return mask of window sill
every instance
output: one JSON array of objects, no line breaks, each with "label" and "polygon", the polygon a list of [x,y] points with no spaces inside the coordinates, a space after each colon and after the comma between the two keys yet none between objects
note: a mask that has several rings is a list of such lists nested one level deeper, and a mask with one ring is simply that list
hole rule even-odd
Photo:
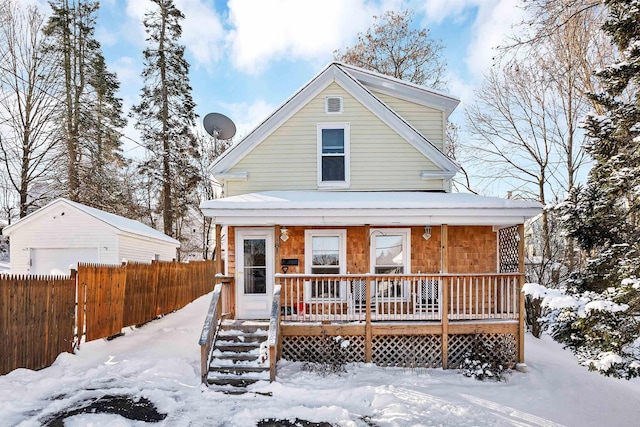
[{"label": "window sill", "polygon": [[346,182],[341,182],[335,181],[337,182],[319,182],[318,184],[318,188],[321,189],[341,189],[348,188],[350,187],[350,183]]}]

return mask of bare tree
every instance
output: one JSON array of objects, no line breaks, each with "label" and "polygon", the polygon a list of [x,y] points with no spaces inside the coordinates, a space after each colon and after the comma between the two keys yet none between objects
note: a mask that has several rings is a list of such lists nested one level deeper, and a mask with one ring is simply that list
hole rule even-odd
[{"label": "bare tree", "polygon": [[[584,133],[579,129],[581,120],[590,110],[603,115],[603,107],[589,95],[601,91],[601,83],[592,71],[596,69],[601,69],[613,58],[614,48],[607,34],[601,30],[607,15],[607,9],[602,2],[595,0],[586,0],[579,2],[568,0],[531,0],[521,4],[530,18],[523,22],[510,40],[501,50],[504,55],[521,57],[533,55],[540,59],[538,64],[550,78],[556,94],[554,98],[559,113],[555,118],[553,125],[557,132],[557,145],[558,155],[563,164],[551,171],[558,186],[555,191],[560,199],[564,199],[571,192],[587,164],[584,147]],[[566,243],[563,259],[569,264],[569,271],[573,271],[580,257],[576,258],[573,241],[569,239]]]},{"label": "bare tree", "polygon": [[435,89],[444,89],[446,85],[445,77],[446,63],[442,57],[442,51],[444,47],[441,41],[430,38],[428,29],[412,29],[413,12],[406,10],[402,12],[388,11],[381,16],[374,16],[374,24],[367,32],[358,34],[358,42],[352,47],[345,48],[344,54],[341,50],[334,51],[334,60],[350,64],[414,83],[431,87]]},{"label": "bare tree", "polygon": [[58,142],[56,136],[54,122],[60,105],[55,92],[59,82],[59,76],[55,69],[58,58],[56,52],[45,50],[45,38],[42,31],[45,23],[45,18],[36,6],[21,7],[14,0],[3,0],[0,4],[0,120],[3,136],[0,142],[0,162],[6,167],[8,181],[19,195],[19,216],[24,217],[29,211],[31,205],[41,203],[40,197],[45,195],[32,192],[32,188],[35,183],[46,181],[56,169],[56,163],[59,159],[55,149]]},{"label": "bare tree", "polygon": [[[495,68],[487,75],[481,88],[476,93],[476,101],[465,110],[469,129],[474,136],[473,148],[479,160],[483,163],[485,172],[484,179],[503,180],[514,186],[523,197],[537,200],[544,205],[547,203],[547,194],[554,186],[552,182],[552,172],[557,166],[558,160],[554,152],[559,130],[553,127],[554,120],[559,113],[554,97],[552,82],[541,68],[535,66],[536,59],[528,61],[514,61],[500,69]],[[543,213],[543,234],[547,236],[546,214]],[[545,243],[545,253],[550,253],[549,246]],[[546,236],[543,241],[548,242]]]}]

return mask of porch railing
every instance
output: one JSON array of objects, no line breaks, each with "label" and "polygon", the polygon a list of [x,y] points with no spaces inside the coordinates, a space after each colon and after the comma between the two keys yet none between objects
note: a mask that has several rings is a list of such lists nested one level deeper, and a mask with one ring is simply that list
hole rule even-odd
[{"label": "porch railing", "polygon": [[[276,283],[281,285],[281,312],[283,321],[367,321],[388,321],[441,320],[444,312],[449,320],[519,319],[519,273],[506,274],[434,274],[378,275],[374,274],[318,275],[276,274]],[[443,286],[448,286],[447,301],[443,300]]]}]

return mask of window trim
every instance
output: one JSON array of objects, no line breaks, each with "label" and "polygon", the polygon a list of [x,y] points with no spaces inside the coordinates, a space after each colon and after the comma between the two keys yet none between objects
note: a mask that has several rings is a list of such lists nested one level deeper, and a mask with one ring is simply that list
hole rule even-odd
[{"label": "window trim", "polygon": [[[370,242],[370,262],[371,274],[375,275],[376,263],[376,241],[375,237],[379,235],[383,236],[398,235],[402,235],[403,253],[404,257],[403,261],[404,275],[411,274],[411,228],[371,228],[370,233],[371,237]],[[385,297],[385,301],[407,301],[410,297],[408,290],[409,283],[407,281],[403,281],[401,297]]]},{"label": "window trim", "polygon": [[[346,268],[347,258],[346,251],[347,233],[346,229],[307,229],[305,232],[305,275],[312,275],[312,264],[313,248],[312,241],[313,237],[332,236],[337,236],[339,239],[339,275],[346,275]],[[304,296],[304,301],[308,302],[325,301],[323,302],[338,301],[347,301],[346,288],[346,283],[340,282],[339,298],[315,298],[311,297],[311,283],[306,281],[304,285],[305,289]]]},{"label": "window trim", "polygon": [[[348,188],[350,185],[350,123],[346,122],[333,122],[329,123],[317,123],[317,184],[319,188]],[[344,129],[344,157],[345,179],[344,181],[322,181],[322,160],[323,156],[322,149],[322,129]]]}]

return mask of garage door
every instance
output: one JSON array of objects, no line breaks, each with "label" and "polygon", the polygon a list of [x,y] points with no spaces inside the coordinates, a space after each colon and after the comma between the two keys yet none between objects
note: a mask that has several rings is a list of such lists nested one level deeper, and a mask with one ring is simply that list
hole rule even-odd
[{"label": "garage door", "polygon": [[31,266],[30,273],[40,275],[69,275],[69,266],[76,265],[80,262],[95,263],[99,262],[99,257],[98,248],[48,248],[46,249],[31,249]]}]

